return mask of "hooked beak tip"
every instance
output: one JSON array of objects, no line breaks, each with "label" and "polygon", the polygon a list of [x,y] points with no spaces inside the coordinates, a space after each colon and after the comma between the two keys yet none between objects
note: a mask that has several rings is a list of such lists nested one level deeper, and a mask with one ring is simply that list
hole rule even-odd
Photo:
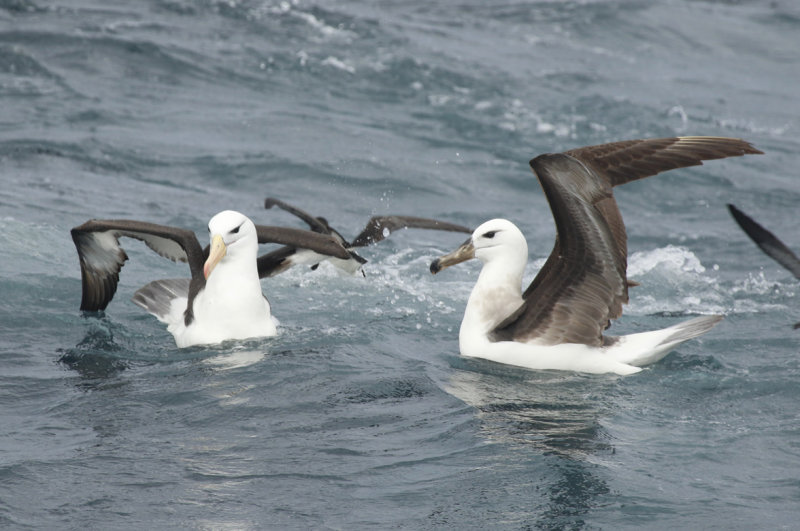
[{"label": "hooked beak tip", "polygon": [[467,241],[454,251],[438,258],[433,261],[430,266],[430,270],[432,274],[436,274],[444,269],[456,264],[463,262],[475,257],[475,250],[471,239],[467,240]]}]

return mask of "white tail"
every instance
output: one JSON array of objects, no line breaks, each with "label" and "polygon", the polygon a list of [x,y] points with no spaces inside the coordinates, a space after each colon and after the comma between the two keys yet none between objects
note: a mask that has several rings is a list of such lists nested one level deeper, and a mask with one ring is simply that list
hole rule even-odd
[{"label": "white tail", "polygon": [[680,344],[690,339],[695,338],[707,332],[722,320],[724,316],[716,315],[703,316],[679,323],[664,329],[628,335],[617,338],[617,341],[607,348],[606,354],[621,362],[640,367],[654,363],[658,361]]}]

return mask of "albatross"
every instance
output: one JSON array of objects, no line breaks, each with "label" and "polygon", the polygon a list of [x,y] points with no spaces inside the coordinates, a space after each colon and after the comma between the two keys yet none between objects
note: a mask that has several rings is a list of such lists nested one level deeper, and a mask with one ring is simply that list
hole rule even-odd
[{"label": "albatross", "polygon": [[192,278],[157,280],[144,286],[134,294],[133,301],[166,324],[178,347],[219,343],[226,340],[274,336],[277,332],[269,303],[262,292],[257,267],[258,243],[275,243],[306,248],[343,259],[350,256],[337,241],[329,236],[298,229],[256,225],[241,213],[228,210],[216,214],[208,224],[210,243],[204,250],[194,232],[185,229],[132,220],[91,220],[72,229],[71,234],[79,256],[82,281],[82,297],[80,309],[84,311],[104,310],[115,294],[121,269],[128,257],[118,241],[122,236],[140,240],[158,254],[173,261],[188,262]]},{"label": "albatross", "polygon": [[470,228],[460,225],[429,218],[410,216],[393,215],[375,216],[369,219],[364,229],[351,241],[347,240],[322,217],[314,216],[303,210],[276,198],[268,197],[265,201],[265,208],[270,209],[275,206],[297,217],[306,223],[312,232],[333,236],[349,253],[348,259],[344,259],[334,256],[322,254],[314,250],[292,246],[285,246],[260,257],[258,261],[259,275],[263,278],[277,275],[295,265],[310,265],[314,271],[322,261],[328,261],[338,269],[351,274],[356,273],[367,261],[352,249],[368,246],[382,241],[393,232],[402,229],[411,228],[460,232],[468,234],[472,232]]},{"label": "albatross", "polygon": [[535,369],[552,369],[596,373],[632,374],[659,360],[681,343],[705,333],[722,320],[722,316],[714,315],[697,317],[663,329],[615,337],[603,334],[612,321],[622,315],[622,304],[628,303],[627,254],[626,231],[612,191],[613,187],[673,169],[701,164],[705,160],[762,153],[748,143],[738,138],[686,137],[624,141],[575,149],[561,153],[540,155],[529,162],[540,182],[554,217],[557,232],[554,248],[542,268],[525,291],[521,292],[522,275],[528,258],[527,244],[522,232],[507,219],[494,219],[481,224],[466,242],[456,250],[433,261],[430,268],[434,274],[445,268],[472,258],[478,259],[484,264],[467,303],[459,334],[460,354]]}]

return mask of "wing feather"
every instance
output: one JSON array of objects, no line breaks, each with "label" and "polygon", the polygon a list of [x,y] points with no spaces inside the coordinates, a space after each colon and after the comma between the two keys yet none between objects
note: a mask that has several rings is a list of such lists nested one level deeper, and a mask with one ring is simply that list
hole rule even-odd
[{"label": "wing feather", "polygon": [[300,249],[308,249],[329,256],[342,259],[349,259],[350,255],[337,237],[326,233],[323,234],[307,230],[274,226],[256,225],[256,229],[259,243],[275,243]]},{"label": "wing feather", "polygon": [[187,262],[190,266],[193,284],[204,281],[202,270],[204,260],[203,251],[194,233],[184,229],[131,220],[91,220],[71,230],[71,234],[79,256],[82,281],[82,299],[80,309],[86,311],[96,311],[105,309],[114,296],[118,284],[120,271],[128,257],[119,242],[119,237],[129,237],[143,241],[148,247],[164,257],[177,262]]},{"label": "wing feather", "polygon": [[540,181],[553,213],[557,234],[554,248],[541,270],[523,294],[524,302],[517,311],[498,325],[493,334],[494,340],[535,341],[546,344],[575,343],[603,345],[603,329],[622,314],[622,305],[628,301],[627,258],[627,238],[624,224],[612,192],[612,187],[676,168],[699,165],[705,160],[762,153],[748,143],[739,139],[716,137],[679,137],[625,141],[574,149],[561,154],[539,156],[531,161],[531,166]]},{"label": "wing feather", "polygon": [[537,341],[544,344],[577,343],[592,345],[602,345],[602,332],[610,316],[620,315],[626,295],[624,264],[620,264],[613,234],[596,204],[611,197],[611,187],[577,159],[565,154],[540,155],[530,163],[538,177],[552,210],[557,230],[557,242],[547,262],[526,293],[528,298],[516,314],[499,325],[494,334],[495,340],[512,340],[520,342]]},{"label": "wing feather", "polygon": [[330,234],[333,230],[325,219],[320,217],[315,217],[303,210],[276,198],[269,197],[265,199],[265,209],[271,209],[274,205],[289,213],[297,217],[306,223],[313,232],[324,234]]},{"label": "wing feather", "polygon": [[407,228],[412,228],[436,230],[467,233],[472,233],[471,229],[460,225],[428,218],[409,216],[388,215],[390,216],[375,216],[370,219],[360,234],[354,238],[350,246],[353,247],[361,247],[370,245],[382,241],[394,231]]},{"label": "wing feather", "polygon": [[740,210],[732,204],[727,205],[733,217],[744,231],[757,245],[762,251],[792,273],[796,278],[800,279],[800,258],[772,233]]},{"label": "wing feather", "polygon": [[762,152],[744,140],[732,138],[704,136],[688,136],[683,137],[631,140],[573,149],[565,152],[586,164],[607,180],[611,186],[616,186],[673,169],[690,166],[701,165],[703,160],[711,160],[748,154],[762,154]]}]

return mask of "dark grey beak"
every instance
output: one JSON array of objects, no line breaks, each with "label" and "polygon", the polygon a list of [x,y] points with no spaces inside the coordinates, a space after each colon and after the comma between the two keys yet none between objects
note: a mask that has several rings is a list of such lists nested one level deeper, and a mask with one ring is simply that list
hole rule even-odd
[{"label": "dark grey beak", "polygon": [[474,258],[475,249],[471,237],[458,248],[452,252],[436,259],[431,263],[430,268],[431,273],[435,274],[444,269],[451,266],[465,261]]}]

